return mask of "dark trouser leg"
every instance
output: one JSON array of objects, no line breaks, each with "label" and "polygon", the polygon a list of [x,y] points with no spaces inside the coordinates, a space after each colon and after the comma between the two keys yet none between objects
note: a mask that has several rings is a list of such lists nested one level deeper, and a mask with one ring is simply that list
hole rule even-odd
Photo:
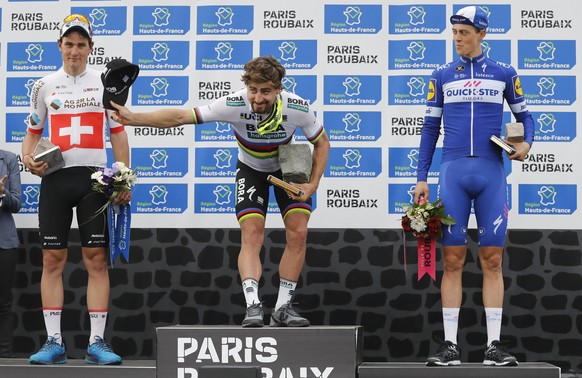
[{"label": "dark trouser leg", "polygon": [[13,296],[12,291],[15,271],[18,258],[18,249],[0,249],[0,358],[10,357],[12,352],[12,338],[14,326],[14,319],[11,313],[12,302]]}]

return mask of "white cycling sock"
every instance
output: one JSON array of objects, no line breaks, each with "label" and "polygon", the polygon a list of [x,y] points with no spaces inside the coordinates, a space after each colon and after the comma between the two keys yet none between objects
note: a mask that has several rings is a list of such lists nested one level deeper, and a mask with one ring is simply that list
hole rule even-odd
[{"label": "white cycling sock", "polygon": [[91,331],[90,335],[89,344],[95,343],[97,337],[104,339],[104,332],[108,313],[107,310],[89,310],[90,322]]},{"label": "white cycling sock", "polygon": [[62,345],[61,328],[61,320],[62,308],[53,308],[43,307],[43,313],[45,325],[47,332],[47,336],[55,338],[55,342]]},{"label": "white cycling sock", "polygon": [[258,288],[259,284],[255,279],[251,278],[246,278],[242,283],[243,292],[244,294],[247,307],[250,307],[252,304],[260,302],[258,296]]},{"label": "white cycling sock", "polygon": [[443,317],[443,321],[445,341],[449,341],[457,345],[457,337],[458,323],[460,308],[446,308],[442,307]]},{"label": "white cycling sock", "polygon": [[275,310],[279,309],[282,306],[287,303],[290,303],[292,299],[297,285],[297,281],[288,280],[288,279],[281,278],[280,283],[278,297],[275,307]]},{"label": "white cycling sock", "polygon": [[487,333],[488,340],[487,342],[487,346],[491,345],[492,342],[496,340],[499,341],[500,339],[500,334],[502,319],[502,308],[485,308],[486,319]]}]

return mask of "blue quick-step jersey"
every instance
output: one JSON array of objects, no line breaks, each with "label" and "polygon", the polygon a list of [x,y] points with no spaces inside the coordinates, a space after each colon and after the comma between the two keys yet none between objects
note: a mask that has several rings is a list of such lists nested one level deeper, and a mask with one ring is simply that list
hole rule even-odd
[{"label": "blue quick-step jersey", "polygon": [[482,54],[474,58],[466,58],[462,57],[458,60],[444,65],[436,69],[431,76],[425,116],[422,130],[417,173],[417,181],[426,181],[441,126],[441,119],[444,126],[444,133],[442,163],[468,156],[477,156],[502,162],[502,150],[488,139],[493,134],[499,136],[503,122],[503,114],[504,98],[508,104],[517,122],[523,122],[525,141],[532,145],[534,134],[534,122],[528,111],[519,78],[514,68],[507,64],[493,61]]}]

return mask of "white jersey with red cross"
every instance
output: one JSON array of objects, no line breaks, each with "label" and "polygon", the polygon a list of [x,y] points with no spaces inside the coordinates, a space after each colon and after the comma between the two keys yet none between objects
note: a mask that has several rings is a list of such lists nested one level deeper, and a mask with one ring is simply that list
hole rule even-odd
[{"label": "white jersey with red cross", "polygon": [[124,127],[110,118],[112,111],[104,108],[102,103],[103,87],[100,76],[101,72],[90,68],[78,76],[70,76],[61,68],[56,72],[37,80],[33,87],[30,100],[31,106],[30,114],[27,120],[29,133],[42,134],[45,126],[49,126],[49,138],[52,143],[60,147],[65,161],[65,167],[80,166],[91,166],[104,167],[107,162],[106,149],[106,128],[110,127],[111,134],[123,131]]}]

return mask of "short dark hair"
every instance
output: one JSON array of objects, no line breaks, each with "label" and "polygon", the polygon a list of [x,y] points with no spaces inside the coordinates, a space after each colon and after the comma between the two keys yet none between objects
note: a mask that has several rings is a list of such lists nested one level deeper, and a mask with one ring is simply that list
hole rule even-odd
[{"label": "short dark hair", "polygon": [[279,89],[282,88],[282,80],[286,73],[285,69],[276,58],[271,55],[267,56],[257,57],[245,64],[244,69],[244,73],[241,79],[247,86],[250,82],[261,83],[272,82],[275,87]]}]

